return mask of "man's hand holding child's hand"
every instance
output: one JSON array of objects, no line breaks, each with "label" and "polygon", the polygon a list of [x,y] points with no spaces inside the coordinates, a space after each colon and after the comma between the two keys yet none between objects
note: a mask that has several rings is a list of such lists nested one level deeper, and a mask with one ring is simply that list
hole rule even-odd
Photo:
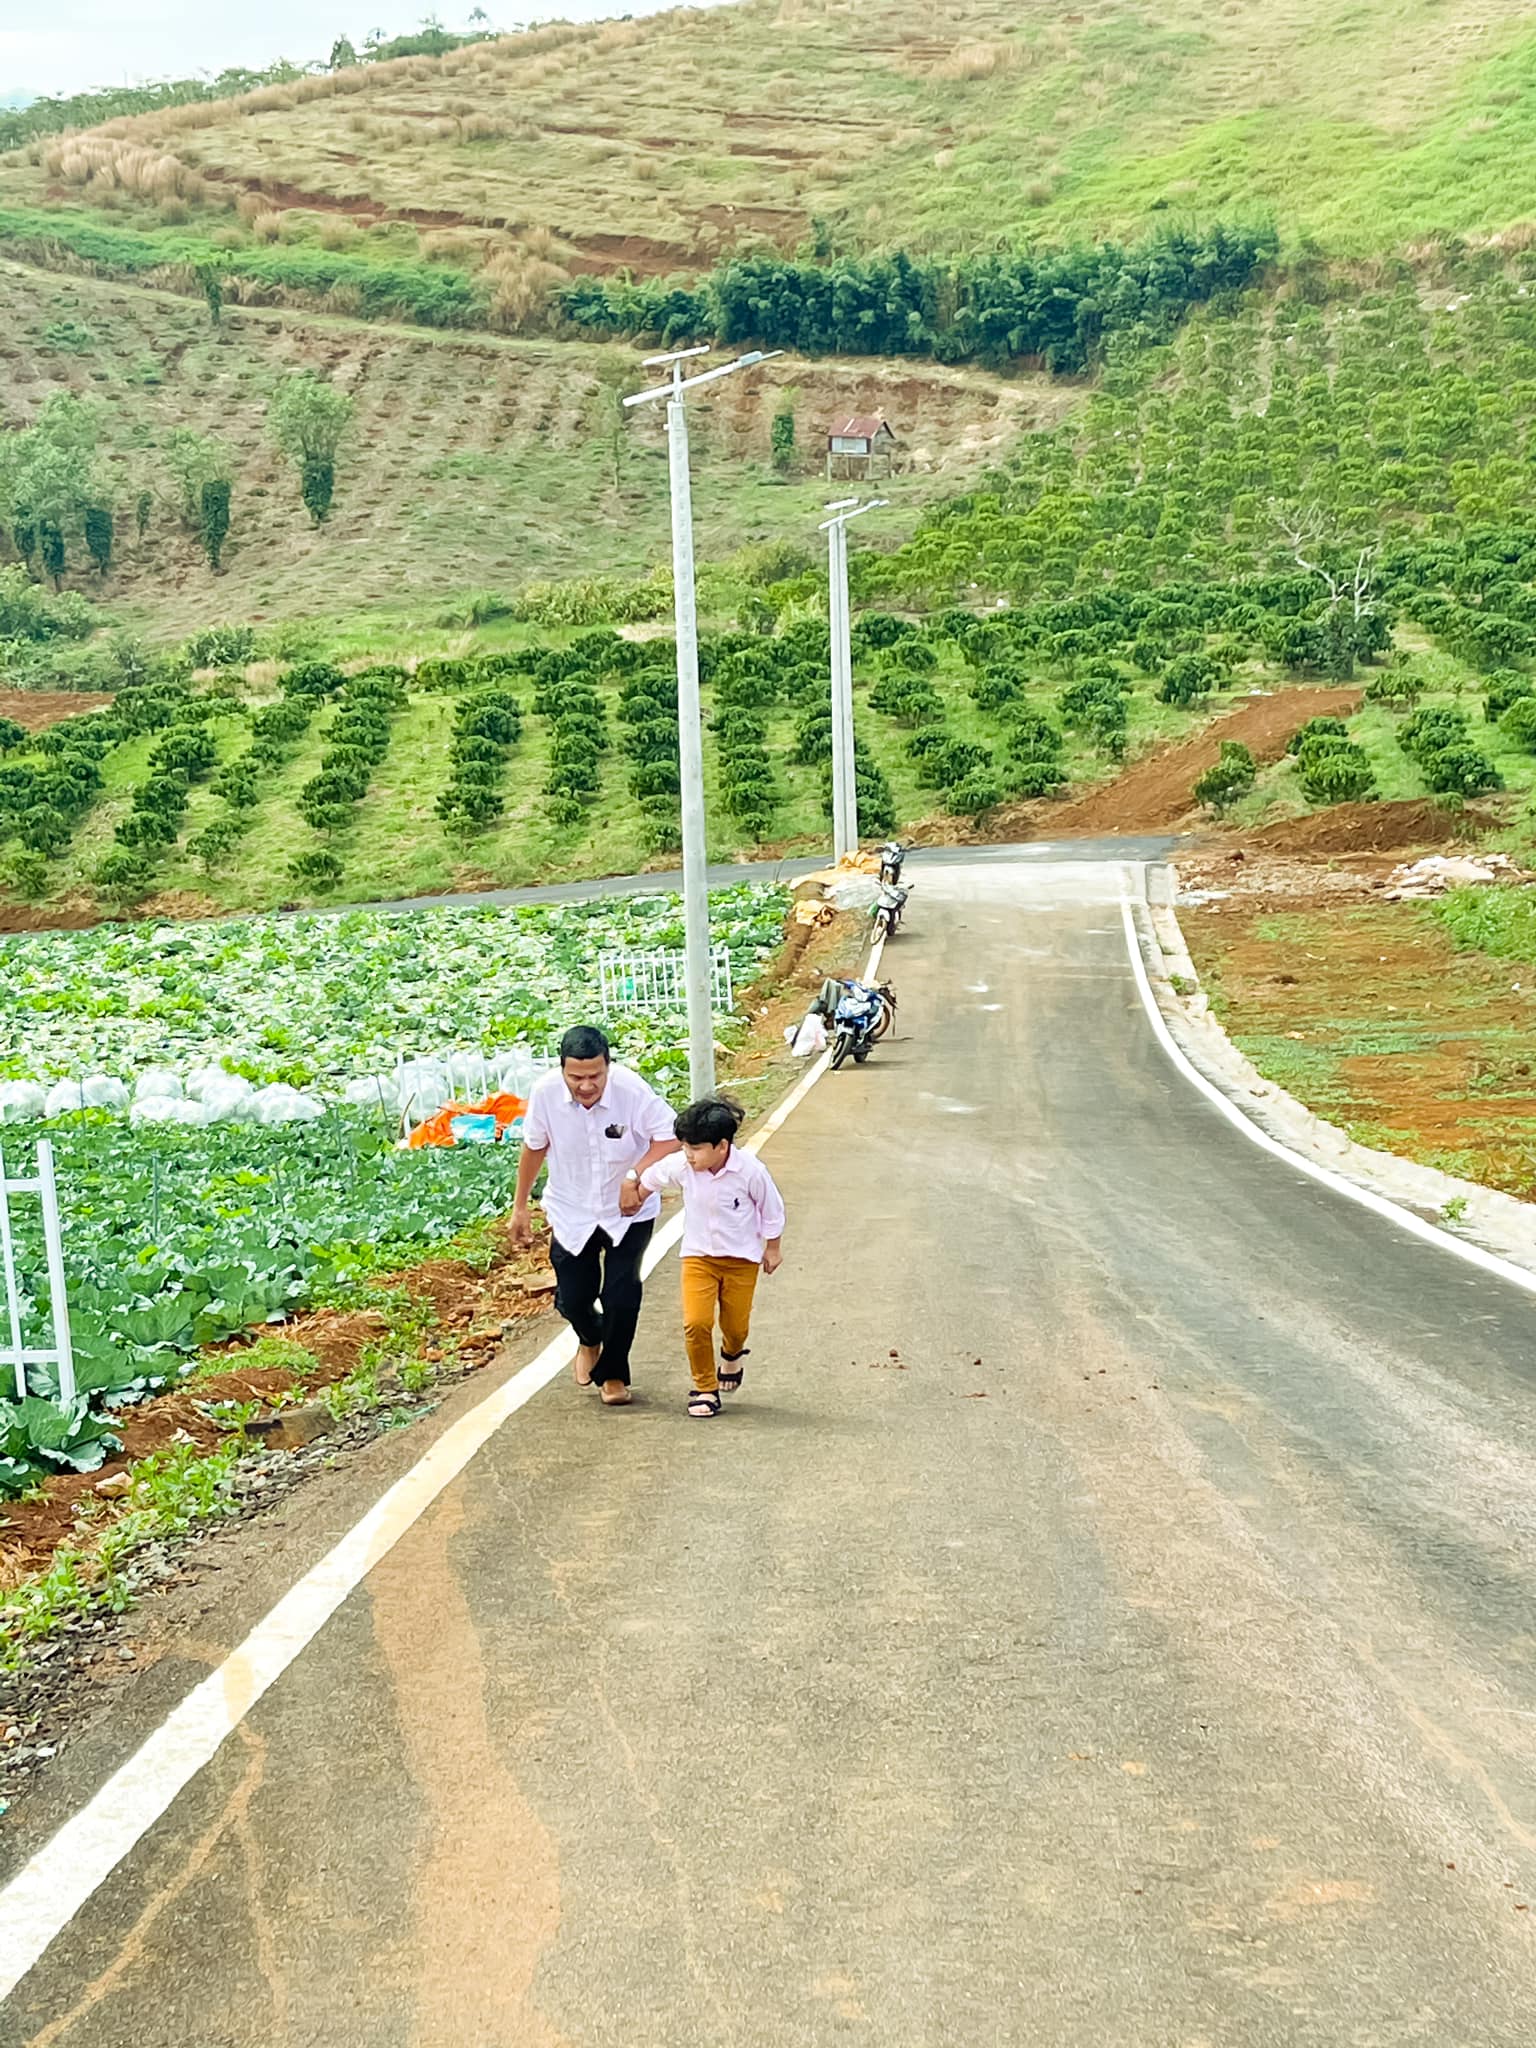
[{"label": "man's hand holding child's hand", "polygon": [[638,1178],[626,1178],[621,1184],[619,1194],[619,1204],[621,1215],[628,1217],[634,1216],[642,1206],[645,1198],[645,1192],[641,1186]]}]

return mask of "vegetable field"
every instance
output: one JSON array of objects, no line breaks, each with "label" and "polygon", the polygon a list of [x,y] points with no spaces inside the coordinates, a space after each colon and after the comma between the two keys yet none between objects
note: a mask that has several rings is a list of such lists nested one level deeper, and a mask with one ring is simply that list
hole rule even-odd
[{"label": "vegetable field", "polygon": [[[350,1078],[393,1069],[396,1061],[456,1051],[490,1054],[522,1044],[543,1055],[566,1024],[594,1008],[598,957],[606,949],[682,946],[679,900],[659,894],[564,905],[299,915],[204,924],[116,927],[0,938],[0,999],[10,1025],[0,1077],[43,1082],[101,1072],[130,1082],[146,1067],[185,1072],[212,1063],[259,1084],[277,1082],[335,1093]],[[777,888],[750,886],[717,893],[712,900],[715,940],[730,947],[737,982],[745,982],[779,939],[785,898]],[[670,1018],[638,1014],[613,1021],[619,1055],[649,1073],[665,1091],[687,1071]]]},{"label": "vegetable field", "polygon": [[[92,1468],[112,1449],[109,1408],[175,1382],[201,1348],[304,1305],[339,1298],[369,1274],[396,1268],[509,1205],[515,1147],[403,1148],[399,1141],[401,1103],[417,1118],[468,1092],[462,1080],[510,1058],[524,1074],[547,1058],[562,1028],[596,1014],[597,958],[606,949],[681,945],[680,904],[662,895],[571,906],[305,917],[45,935],[0,943],[0,994],[8,1021],[0,1098],[5,1156],[15,1168],[45,1130],[55,1141],[80,1404],[62,1429],[46,1406],[0,1399],[0,1489],[20,1489],[49,1468]],[[751,980],[782,934],[784,892],[749,886],[714,897],[715,937],[729,946],[738,987]],[[608,1019],[617,1051],[676,1100],[686,1091],[685,1020],[657,1011]],[[48,1303],[40,1224],[16,1207],[26,1327],[40,1328]],[[42,1088],[62,1081],[92,1106],[38,1119]],[[266,1118],[259,1105],[276,1096],[286,1103],[283,1121]],[[58,1391],[34,1373],[32,1394]]]}]

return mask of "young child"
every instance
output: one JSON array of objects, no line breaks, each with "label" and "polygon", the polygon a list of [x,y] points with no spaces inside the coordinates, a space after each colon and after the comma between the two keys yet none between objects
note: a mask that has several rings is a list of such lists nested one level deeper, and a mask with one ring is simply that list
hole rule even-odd
[{"label": "young child", "polygon": [[[775,1183],[756,1158],[733,1145],[745,1112],[729,1099],[711,1098],[693,1103],[678,1114],[673,1129],[682,1149],[627,1180],[621,1191],[621,1209],[638,1208],[647,1195],[667,1186],[681,1185],[685,1207],[681,1266],[685,1341],[693,1384],[687,1406],[689,1416],[703,1420],[721,1413],[721,1393],[741,1388],[752,1304],[759,1271],[773,1274],[780,1265],[785,1211]],[[722,1364],[717,1372],[713,1337],[718,1313]]]}]

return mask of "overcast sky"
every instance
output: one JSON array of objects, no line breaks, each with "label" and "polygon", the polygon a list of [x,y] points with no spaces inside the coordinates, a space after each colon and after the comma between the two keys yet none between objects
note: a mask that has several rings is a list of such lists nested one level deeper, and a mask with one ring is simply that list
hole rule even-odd
[{"label": "overcast sky", "polygon": [[[49,0],[45,6],[23,5],[23,0],[0,0],[0,98],[15,89],[52,95],[155,78],[215,73],[229,66],[264,67],[282,56],[299,63],[325,57],[336,37],[344,33],[358,41],[375,26],[392,35],[413,30],[429,10],[429,0],[257,0],[255,5],[232,5],[229,0]],[[484,0],[495,25],[510,29],[535,18],[600,19],[614,14],[655,12],[662,0],[526,0],[525,11],[518,12],[518,0]],[[446,27],[461,28],[476,0],[453,1],[437,10]]]}]

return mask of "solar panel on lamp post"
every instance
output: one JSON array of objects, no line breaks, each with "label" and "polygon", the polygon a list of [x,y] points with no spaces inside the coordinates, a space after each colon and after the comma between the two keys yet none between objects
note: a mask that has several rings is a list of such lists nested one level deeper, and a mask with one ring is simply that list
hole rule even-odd
[{"label": "solar panel on lamp post", "polygon": [[645,359],[645,367],[670,369],[668,381],[624,398],[625,408],[666,400],[671,503],[678,702],[680,792],[690,1088],[694,1100],[712,1094],[715,1086],[714,1031],[703,773],[702,730],[699,690],[693,536],[685,392],[778,356],[782,351],[755,351],[693,376],[683,376],[683,363],[708,353],[707,345]]}]

